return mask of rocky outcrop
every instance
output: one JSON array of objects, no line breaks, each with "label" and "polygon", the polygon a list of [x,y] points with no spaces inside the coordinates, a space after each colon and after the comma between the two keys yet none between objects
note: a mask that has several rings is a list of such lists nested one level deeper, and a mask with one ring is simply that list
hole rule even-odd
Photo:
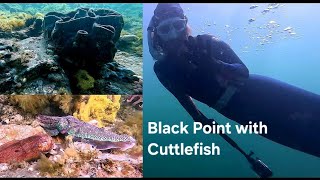
[{"label": "rocky outcrop", "polygon": [[48,42],[54,46],[56,52],[61,58],[59,59],[64,68],[69,71],[83,69],[95,78],[100,76],[99,71],[102,67],[104,63],[112,62],[116,52],[115,43],[119,39],[124,23],[122,15],[115,11],[107,9],[102,9],[94,10],[87,8],[81,8],[66,14],[51,12],[45,15],[43,24],[44,32],[44,36],[48,41]]}]

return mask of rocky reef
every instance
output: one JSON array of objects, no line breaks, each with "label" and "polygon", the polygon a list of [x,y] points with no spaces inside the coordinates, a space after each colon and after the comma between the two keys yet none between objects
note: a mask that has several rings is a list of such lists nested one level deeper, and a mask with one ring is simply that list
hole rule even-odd
[{"label": "rocky reef", "polygon": [[80,8],[75,11],[65,14],[55,12],[47,13],[44,18],[43,28],[44,30],[44,36],[54,48],[55,52],[61,57],[59,59],[64,68],[69,71],[83,69],[95,78],[97,78],[101,75],[99,73],[105,63],[112,62],[116,52],[115,43],[119,39],[124,23],[122,15],[115,11],[107,9],[102,9],[94,10],[87,8]]},{"label": "rocky reef", "polygon": [[43,47],[47,44],[44,41],[41,37],[32,37],[17,41],[13,41],[10,39],[0,39],[0,48],[4,49],[0,51],[0,92],[3,94],[51,94],[70,93],[71,91],[69,81],[63,70],[56,60],[57,57],[47,53],[47,49]]},{"label": "rocky reef", "polygon": [[11,24],[5,24],[6,30],[0,30],[0,85],[1,83],[0,93],[5,94],[142,94],[142,59],[139,50],[132,50],[131,46],[140,48],[142,44],[141,38],[135,37],[135,35],[123,35],[122,31],[126,23],[121,13],[111,9],[101,9],[81,8],[66,13],[54,12],[49,12],[45,14],[38,13],[33,15],[29,15],[25,12],[14,12],[19,19],[17,25],[10,21]]}]

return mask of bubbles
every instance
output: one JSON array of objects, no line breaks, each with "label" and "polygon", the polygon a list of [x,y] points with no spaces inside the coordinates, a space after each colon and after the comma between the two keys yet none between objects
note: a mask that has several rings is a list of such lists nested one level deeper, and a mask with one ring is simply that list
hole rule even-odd
[{"label": "bubbles", "polygon": [[[264,51],[264,48],[269,45],[284,40],[297,39],[297,31],[291,26],[284,24],[284,22],[277,22],[277,16],[273,14],[270,14],[270,12],[274,13],[280,10],[283,5],[279,3],[268,3],[270,4],[265,4],[258,7],[252,5],[249,7],[250,11],[251,17],[248,21],[248,25],[243,28],[244,32],[247,33],[249,39],[253,45],[251,46],[252,50],[257,52]],[[241,52],[246,52],[250,50],[247,48]],[[254,17],[251,13],[255,13]]]},{"label": "bubbles", "polygon": [[[193,32],[200,34],[212,34],[222,40],[227,42],[231,46],[235,48],[239,47],[240,52],[245,53],[249,53],[262,52],[267,50],[271,45],[276,44],[282,41],[294,40],[300,37],[299,31],[292,25],[285,23],[288,22],[280,18],[284,12],[282,8],[285,5],[278,3],[266,3],[257,5],[253,4],[249,5],[247,11],[247,15],[242,18],[238,20],[230,18],[227,18],[225,22],[220,19],[213,18],[216,16],[205,16],[204,14],[200,14],[200,18],[192,26]],[[281,13],[279,17],[277,13]]]},{"label": "bubbles", "polygon": [[288,26],[290,27],[286,27],[284,30],[284,31],[288,31],[292,30],[292,27]]},{"label": "bubbles", "polygon": [[199,24],[196,25],[192,28],[194,29],[196,33],[198,33],[202,34],[206,32],[209,33],[211,33],[213,29],[212,25],[216,25],[215,21],[214,23],[213,20],[205,17],[201,17],[200,22],[199,20]]}]

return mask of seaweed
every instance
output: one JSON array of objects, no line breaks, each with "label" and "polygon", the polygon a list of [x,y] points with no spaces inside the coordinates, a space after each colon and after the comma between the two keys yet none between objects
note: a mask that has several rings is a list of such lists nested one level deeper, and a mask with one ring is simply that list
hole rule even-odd
[{"label": "seaweed", "polygon": [[63,165],[57,162],[54,162],[48,159],[45,155],[41,154],[40,158],[37,162],[37,164],[36,168],[39,170],[41,175],[44,175],[48,174],[52,176],[56,176],[60,174],[61,173],[63,169]]},{"label": "seaweed", "polygon": [[82,90],[86,90],[90,89],[94,87],[94,83],[95,81],[93,77],[89,75],[87,71],[85,70],[81,70],[81,69],[76,73],[75,77],[77,81],[77,87],[78,87]]},{"label": "seaweed", "polygon": [[72,109],[74,105],[74,101],[72,100],[76,99],[76,96],[68,95],[54,95],[52,99],[52,101],[56,103],[57,107],[58,105],[59,107],[63,112],[67,114],[71,114],[72,113]]},{"label": "seaweed", "polygon": [[9,98],[9,102],[21,108],[24,112],[33,114],[33,115],[37,114],[41,114],[45,108],[49,105],[49,96],[43,95],[10,95]]},{"label": "seaweed", "polygon": [[121,134],[127,134],[134,137],[137,141],[137,145],[132,148],[128,150],[128,153],[134,156],[137,156],[142,155],[142,151],[143,147],[142,148],[143,140],[142,128],[143,122],[142,124],[143,115],[142,111],[135,111],[132,115],[127,117],[123,122],[119,122],[115,124],[115,132]]},{"label": "seaweed", "polygon": [[15,30],[19,30],[25,27],[25,24],[27,20],[32,18],[34,17],[30,14],[25,13],[21,12],[10,13],[4,12],[0,12],[0,29],[1,31],[10,32]]}]

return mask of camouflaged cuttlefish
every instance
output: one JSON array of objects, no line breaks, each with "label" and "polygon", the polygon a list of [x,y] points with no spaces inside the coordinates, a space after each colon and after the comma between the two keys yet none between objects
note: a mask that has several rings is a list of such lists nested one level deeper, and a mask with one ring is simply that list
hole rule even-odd
[{"label": "camouflaged cuttlefish", "polygon": [[135,145],[136,141],[134,138],[128,135],[120,135],[88,123],[79,120],[72,116],[62,116],[64,117],[54,116],[38,115],[36,119],[40,122],[41,126],[45,128],[45,129],[51,136],[55,136],[59,134],[59,133],[67,135],[71,135],[75,141],[80,141],[88,143],[94,145],[98,149],[102,150],[116,148],[121,150],[125,150],[131,148]]}]

